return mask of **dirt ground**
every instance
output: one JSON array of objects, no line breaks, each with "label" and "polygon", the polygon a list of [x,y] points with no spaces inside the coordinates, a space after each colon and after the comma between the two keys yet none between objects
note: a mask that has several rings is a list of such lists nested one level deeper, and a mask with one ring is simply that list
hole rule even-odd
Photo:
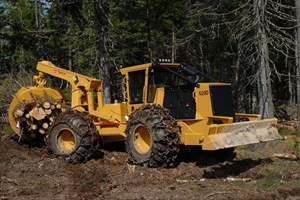
[{"label": "dirt ground", "polygon": [[104,149],[102,155],[83,164],[68,164],[49,153],[45,147],[40,148],[26,146],[7,136],[0,139],[0,200],[13,199],[23,200],[34,199],[110,199],[300,199],[300,160],[293,161],[274,158],[272,153],[292,153],[293,149],[285,141],[280,141],[236,149],[237,157],[230,161],[220,161],[214,157],[205,153],[197,154],[189,149],[184,149],[179,156],[180,163],[177,167],[170,169],[155,169],[127,164],[127,156],[122,145],[117,148],[111,147]]}]

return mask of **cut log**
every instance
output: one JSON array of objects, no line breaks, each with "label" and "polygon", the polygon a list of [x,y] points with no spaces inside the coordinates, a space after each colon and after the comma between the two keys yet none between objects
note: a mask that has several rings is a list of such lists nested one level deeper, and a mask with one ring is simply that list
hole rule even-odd
[{"label": "cut log", "polygon": [[50,109],[46,109],[44,110],[47,115],[51,115],[52,114],[52,110]]},{"label": "cut log", "polygon": [[274,153],[273,156],[281,159],[296,160],[300,159],[294,154],[288,154],[278,153]]},{"label": "cut log", "polygon": [[66,109],[62,108],[61,109],[62,112],[66,112]]},{"label": "cut log", "polygon": [[20,128],[20,122],[18,120],[16,126],[18,128]]},{"label": "cut log", "polygon": [[56,106],[52,104],[51,107],[50,105],[51,110],[55,110]]},{"label": "cut log", "polygon": [[43,106],[45,109],[49,109],[51,106],[51,104],[47,101],[46,100],[43,104]]},{"label": "cut log", "polygon": [[29,113],[29,115],[39,121],[40,120],[44,119],[46,115],[46,114],[43,108],[38,108],[36,107],[32,109]]},{"label": "cut log", "polygon": [[47,129],[49,126],[50,125],[46,122],[42,124],[42,127],[45,129]]},{"label": "cut log", "polygon": [[62,107],[62,106],[59,102],[56,106],[57,109],[61,109]]},{"label": "cut log", "polygon": [[50,116],[52,117],[49,117],[49,119],[52,123],[54,121],[54,117]]},{"label": "cut log", "polygon": [[41,134],[45,134],[47,132],[43,129],[39,129],[39,133]]},{"label": "cut log", "polygon": [[15,117],[19,117],[23,116],[24,112],[22,109],[17,109],[15,112]]},{"label": "cut log", "polygon": [[30,114],[28,113],[27,112],[25,116],[28,120],[30,118]]},{"label": "cut log", "polygon": [[36,130],[38,128],[36,124],[31,124],[31,128],[32,130]]}]

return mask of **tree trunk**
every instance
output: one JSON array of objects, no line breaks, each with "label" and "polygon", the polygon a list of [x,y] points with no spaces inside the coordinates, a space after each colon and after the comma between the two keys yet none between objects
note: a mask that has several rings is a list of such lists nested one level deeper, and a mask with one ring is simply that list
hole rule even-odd
[{"label": "tree trunk", "polygon": [[296,10],[297,27],[296,42],[296,56],[297,74],[297,100],[298,106],[297,104],[298,118],[298,122],[300,119],[300,77],[299,79],[300,75],[300,2],[299,0],[295,0]]},{"label": "tree trunk", "polygon": [[274,117],[274,106],[272,100],[271,77],[270,79],[271,73],[269,62],[269,50],[267,44],[267,38],[266,33],[264,28],[261,28],[259,35],[262,36],[258,39],[260,39],[260,45],[259,49],[260,53],[259,58],[259,75],[258,86],[259,104],[260,114],[264,117]]},{"label": "tree trunk", "polygon": [[147,41],[148,57],[148,62],[152,62],[152,55],[151,40],[151,30],[150,15],[150,10],[149,12],[150,7],[149,0],[147,0],[146,3],[146,11],[147,19],[146,23],[147,29]]},{"label": "tree trunk", "polygon": [[244,108],[243,104],[244,105],[245,98],[244,91],[246,91],[242,88],[246,86],[243,85],[242,74],[244,71],[245,70],[241,70],[241,54],[240,43],[238,43],[237,55],[237,59],[235,65],[235,81],[236,85],[235,90],[235,104],[234,106],[236,111],[239,112],[245,112]]},{"label": "tree trunk", "polygon": [[[288,73],[288,83],[289,99],[289,105],[293,105],[291,104],[295,103],[294,98],[295,94],[294,96],[293,84],[291,76],[292,76],[292,66],[291,68],[289,61],[289,59],[286,55],[286,66]],[[288,52],[287,54],[289,54]]]},{"label": "tree trunk", "polygon": [[40,26],[39,21],[39,14],[38,1],[36,1],[34,2],[35,10],[35,26],[37,30],[38,30]]},{"label": "tree trunk", "polygon": [[263,118],[274,117],[274,106],[272,100],[271,77],[271,73],[269,61],[269,55],[268,40],[266,32],[265,15],[265,8],[266,0],[256,0],[256,20],[258,20],[258,27],[257,31],[258,47],[258,82],[257,87],[258,85],[259,107],[259,111]]},{"label": "tree trunk", "polygon": [[172,29],[172,61],[174,64],[176,57],[176,42],[175,29],[173,24]]},{"label": "tree trunk", "polygon": [[109,19],[108,18],[109,7],[109,3],[107,0],[103,0],[99,1],[95,0],[94,3],[98,23],[97,23],[99,35],[98,44],[98,48],[100,55],[99,61],[100,63],[99,72],[99,76],[102,81],[103,79],[103,84],[104,102],[105,104],[110,103],[111,103],[110,84],[110,76],[108,62],[108,52],[107,48],[108,32]]}]

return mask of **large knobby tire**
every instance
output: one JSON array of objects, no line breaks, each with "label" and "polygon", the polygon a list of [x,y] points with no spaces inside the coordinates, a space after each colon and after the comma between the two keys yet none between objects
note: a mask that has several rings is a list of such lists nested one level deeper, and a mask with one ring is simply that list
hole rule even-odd
[{"label": "large knobby tire", "polygon": [[47,140],[46,142],[51,151],[56,155],[62,158],[68,162],[74,163],[78,163],[87,161],[99,148],[100,141],[100,137],[98,132],[90,118],[85,114],[78,111],[69,111],[62,114],[62,115],[55,119],[55,122],[49,127]]},{"label": "large knobby tire", "polygon": [[127,136],[125,144],[126,144],[126,149],[129,155],[129,161],[134,164],[137,164],[149,167],[175,167],[177,163],[177,157],[179,150],[179,133],[180,129],[175,120],[169,113],[169,110],[166,109],[159,106],[150,105],[146,105],[135,111],[131,114],[127,124],[127,127],[125,132]]}]

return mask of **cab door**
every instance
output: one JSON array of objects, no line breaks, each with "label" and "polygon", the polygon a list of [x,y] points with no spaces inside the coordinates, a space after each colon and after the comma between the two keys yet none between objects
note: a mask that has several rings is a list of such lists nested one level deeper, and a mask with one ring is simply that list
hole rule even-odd
[{"label": "cab door", "polygon": [[146,90],[147,88],[145,82],[146,84],[146,71],[144,68],[143,70],[128,72],[129,100],[129,105],[130,105],[128,109],[129,113],[138,108],[142,105],[145,104],[146,95]]}]

